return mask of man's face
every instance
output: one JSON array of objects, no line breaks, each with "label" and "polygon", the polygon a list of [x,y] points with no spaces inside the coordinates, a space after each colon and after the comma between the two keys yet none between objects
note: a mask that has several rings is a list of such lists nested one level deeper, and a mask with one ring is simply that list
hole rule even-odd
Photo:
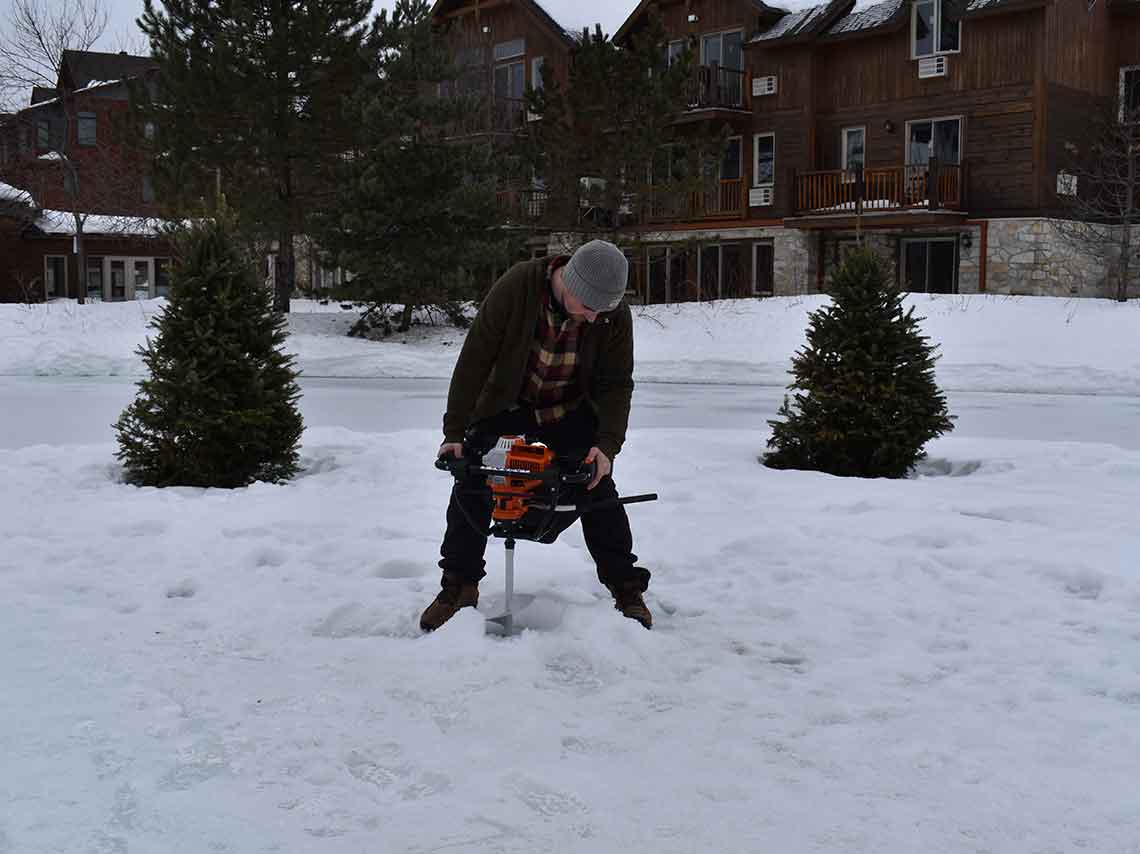
[{"label": "man's face", "polygon": [[562,269],[561,267],[554,271],[552,282],[555,295],[562,304],[565,311],[574,320],[580,322],[594,322],[600,313],[589,308],[567,291],[563,282]]}]

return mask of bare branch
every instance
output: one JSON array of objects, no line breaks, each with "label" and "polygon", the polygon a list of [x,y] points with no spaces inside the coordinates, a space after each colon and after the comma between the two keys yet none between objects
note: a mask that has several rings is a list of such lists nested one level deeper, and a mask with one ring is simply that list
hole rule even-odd
[{"label": "bare branch", "polygon": [[64,50],[88,50],[101,38],[107,27],[109,12],[102,0],[7,0],[6,25],[0,32],[0,105],[25,106],[33,86],[55,87],[57,80]]}]

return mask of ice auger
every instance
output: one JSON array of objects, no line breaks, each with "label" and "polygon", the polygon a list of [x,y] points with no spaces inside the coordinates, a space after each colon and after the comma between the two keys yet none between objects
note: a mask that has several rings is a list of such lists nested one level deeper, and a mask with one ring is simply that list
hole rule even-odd
[{"label": "ice auger", "polygon": [[557,455],[550,447],[521,436],[488,437],[469,432],[465,438],[463,457],[446,456],[436,459],[436,467],[451,473],[455,480],[453,491],[488,496],[492,506],[491,527],[484,529],[463,510],[467,522],[482,533],[505,540],[505,604],[503,614],[487,620],[508,636],[513,633],[514,555],[516,541],[521,540],[550,544],[583,513],[615,504],[631,504],[658,500],[656,493],[591,501],[583,489],[595,476],[595,465]]}]

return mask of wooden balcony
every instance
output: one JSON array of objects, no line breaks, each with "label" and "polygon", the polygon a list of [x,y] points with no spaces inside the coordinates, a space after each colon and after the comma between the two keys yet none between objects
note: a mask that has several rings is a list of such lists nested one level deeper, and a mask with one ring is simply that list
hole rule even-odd
[{"label": "wooden balcony", "polygon": [[648,217],[649,221],[657,223],[664,222],[745,219],[747,212],[747,189],[743,179],[721,179],[707,190],[698,190],[689,193],[686,201],[679,201],[673,193],[668,199],[652,197]]},{"label": "wooden balcony", "polygon": [[525,103],[522,99],[506,98],[486,98],[478,108],[471,111],[460,121],[455,123],[448,128],[448,136],[456,137],[473,136],[484,134],[511,134],[522,128],[526,122]]},{"label": "wooden balcony", "polygon": [[694,68],[692,76],[688,82],[687,101],[689,110],[716,108],[744,110],[749,109],[746,72],[714,65],[702,65]]},{"label": "wooden balcony", "polygon": [[496,191],[496,200],[499,211],[508,221],[518,223],[535,223],[542,219],[546,212],[547,204],[547,194],[545,190],[509,188]]},{"label": "wooden balcony", "polygon": [[966,164],[947,164],[931,161],[927,164],[865,169],[861,171],[837,170],[794,173],[794,202],[795,216],[812,215],[865,215],[911,211],[965,211]]}]

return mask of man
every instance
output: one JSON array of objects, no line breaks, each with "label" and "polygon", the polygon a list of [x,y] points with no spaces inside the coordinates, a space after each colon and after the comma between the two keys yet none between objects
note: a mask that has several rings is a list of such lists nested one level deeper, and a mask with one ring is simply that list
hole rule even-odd
[{"label": "man", "polygon": [[[633,387],[632,313],[623,301],[629,262],[614,244],[594,239],[571,255],[519,263],[498,280],[484,300],[470,329],[453,372],[443,422],[444,441],[438,455],[463,455],[462,441],[468,426],[492,435],[531,435],[561,454],[596,464],[596,475],[586,489],[591,500],[600,502],[618,495],[611,474],[613,460],[624,443]],[[447,528],[441,548],[442,590],[421,616],[421,628],[428,632],[440,627],[461,608],[478,604],[478,582],[485,576],[486,534],[492,512],[489,498],[455,491],[447,512]],[[635,565],[630,527],[624,506],[614,503],[581,516],[585,542],[596,564],[599,580],[609,589],[620,612],[650,629],[653,620],[643,598],[651,573]]]}]

